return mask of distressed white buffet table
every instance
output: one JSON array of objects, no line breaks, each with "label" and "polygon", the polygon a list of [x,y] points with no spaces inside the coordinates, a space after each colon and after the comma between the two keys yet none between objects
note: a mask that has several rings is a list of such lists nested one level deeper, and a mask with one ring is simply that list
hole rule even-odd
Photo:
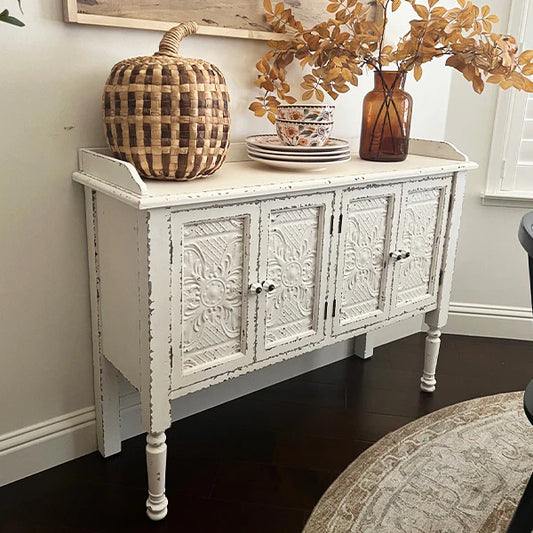
[{"label": "distressed white buffet table", "polygon": [[170,401],[188,393],[356,335],[356,354],[366,358],[373,352],[367,332],[410,316],[425,314],[428,330],[421,387],[426,393],[435,390],[435,373],[442,326],[446,323],[466,171],[477,167],[450,145],[441,142],[412,140],[410,156],[403,163],[371,163],[358,159],[318,172],[282,172],[246,160],[242,145],[233,145],[230,160],[213,177],[189,182],[142,181],[133,166],[108,156],[105,150],[80,150],[80,169],[73,178],[85,186],[90,270],[98,445],[104,457],[121,451],[116,368],[140,391],[143,424],[147,432],[148,516],[156,521],[166,516],[165,477],[166,452],[165,431],[171,424]]}]

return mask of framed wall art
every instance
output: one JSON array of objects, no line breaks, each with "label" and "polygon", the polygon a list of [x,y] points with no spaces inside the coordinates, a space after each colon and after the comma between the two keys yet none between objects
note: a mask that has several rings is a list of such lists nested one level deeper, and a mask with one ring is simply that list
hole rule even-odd
[{"label": "framed wall art", "polygon": [[[258,39],[271,39],[280,34],[273,33],[264,19],[263,0],[92,0],[64,0],[65,19],[70,22],[88,24],[158,30],[165,31],[178,23],[193,20],[199,25],[199,34]],[[306,26],[310,26],[325,18],[328,0],[285,0],[285,4],[291,8],[298,19]],[[363,2],[371,4],[373,0],[363,0]],[[373,7],[370,16],[375,16]]]}]

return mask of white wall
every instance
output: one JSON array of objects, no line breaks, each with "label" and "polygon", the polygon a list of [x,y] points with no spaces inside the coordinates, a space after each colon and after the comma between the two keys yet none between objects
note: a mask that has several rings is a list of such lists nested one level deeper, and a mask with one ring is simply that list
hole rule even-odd
[{"label": "white wall", "polygon": [[[0,470],[19,448],[31,444],[31,435],[46,435],[50,439],[74,425],[84,430],[82,442],[70,441],[64,450],[58,445],[52,455],[31,466],[20,456],[21,471],[13,466],[5,481],[94,449],[92,408],[93,403],[89,301],[82,187],[71,182],[70,175],[77,167],[77,148],[105,145],[100,108],[103,84],[112,65],[123,58],[153,53],[161,36],[156,32],[75,25],[63,23],[61,0],[24,2],[26,28],[21,29],[5,25],[0,27],[2,58],[0,93],[1,115],[0,274],[0,410]],[[255,93],[252,83],[255,77],[253,66],[266,46],[263,42],[197,36],[189,39],[182,46],[183,55],[202,57],[217,64],[226,75],[232,99],[232,139],[239,140],[251,133],[269,130],[269,124],[254,117],[246,110]],[[428,69],[421,83],[407,82],[415,102],[412,136],[440,138],[444,135],[451,72],[435,67]],[[339,99],[335,135],[352,137],[359,134],[362,97],[369,88],[371,80],[363,80],[360,88]],[[265,370],[264,383],[284,378],[283,366]],[[197,406],[217,402],[217,391],[197,395]],[[16,13],[16,0],[4,0],[4,4]],[[458,284],[462,291],[469,285],[463,278]],[[219,401],[232,393],[220,392]],[[517,290],[516,302],[524,303]],[[30,434],[21,430],[30,426]],[[338,347],[348,353],[345,345]]]},{"label": "white wall", "polygon": [[[480,198],[484,192],[499,88],[490,85],[482,95],[477,95],[459,73],[454,72],[451,86],[446,133],[446,139],[454,143],[481,166],[469,175],[464,206],[453,287],[452,299],[458,312],[450,317],[449,328],[453,332],[519,338],[533,340],[533,330],[530,317],[529,281],[527,271],[527,256],[518,243],[517,236],[519,222],[527,208],[483,206]],[[498,31],[505,32],[511,2],[504,0],[492,0],[486,3],[500,16]]]}]

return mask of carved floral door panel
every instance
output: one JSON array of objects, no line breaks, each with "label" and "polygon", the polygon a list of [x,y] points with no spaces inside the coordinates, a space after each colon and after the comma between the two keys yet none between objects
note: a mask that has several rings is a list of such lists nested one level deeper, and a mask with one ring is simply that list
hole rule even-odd
[{"label": "carved floral door panel", "polygon": [[451,182],[451,178],[440,178],[405,184],[403,193],[398,236],[398,249],[409,253],[409,257],[395,262],[392,266],[394,273],[392,300],[392,314],[398,314],[429,306],[437,301],[437,297],[449,203]]},{"label": "carved floral door panel", "polygon": [[349,332],[366,325],[386,319],[389,313],[392,282],[391,271],[387,266],[389,253],[396,240],[401,196],[401,185],[391,185],[353,190],[344,193],[341,202],[342,228],[338,236],[338,255],[335,288],[335,314],[332,319],[334,336]]},{"label": "carved floral door panel", "polygon": [[265,202],[262,204],[259,271],[261,282],[267,281],[264,292],[259,296],[258,339],[257,359],[263,359],[321,341],[325,337],[324,314],[329,256],[330,226],[334,194],[326,193]]},{"label": "carved floral door panel", "polygon": [[172,259],[172,289],[173,373],[173,388],[193,383],[250,364],[254,356],[254,333],[256,320],[257,298],[248,291],[250,280],[256,277],[258,247],[258,238],[252,236],[259,226],[259,208],[256,203],[172,213],[171,226],[173,248]]}]

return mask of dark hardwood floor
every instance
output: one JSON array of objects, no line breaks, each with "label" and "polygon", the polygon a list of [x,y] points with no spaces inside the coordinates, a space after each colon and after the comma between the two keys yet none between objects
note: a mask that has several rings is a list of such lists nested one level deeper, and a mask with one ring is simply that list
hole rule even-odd
[{"label": "dark hardwood floor", "polygon": [[533,375],[533,352],[531,343],[514,341],[444,335],[439,362],[437,391],[432,395],[419,392],[424,336],[415,335],[376,349],[374,358],[366,361],[352,358],[303,375],[175,423],[167,433],[168,446],[167,493],[170,502],[168,518],[153,524],[145,517],[146,477],[144,466],[144,435],[125,441],[121,455],[105,460],[95,453],[7,486],[0,488],[0,533],[128,532],[247,533],[299,533],[312,509],[329,485],[349,463],[379,438],[416,418],[448,405],[476,397],[510,391],[523,390]]}]

